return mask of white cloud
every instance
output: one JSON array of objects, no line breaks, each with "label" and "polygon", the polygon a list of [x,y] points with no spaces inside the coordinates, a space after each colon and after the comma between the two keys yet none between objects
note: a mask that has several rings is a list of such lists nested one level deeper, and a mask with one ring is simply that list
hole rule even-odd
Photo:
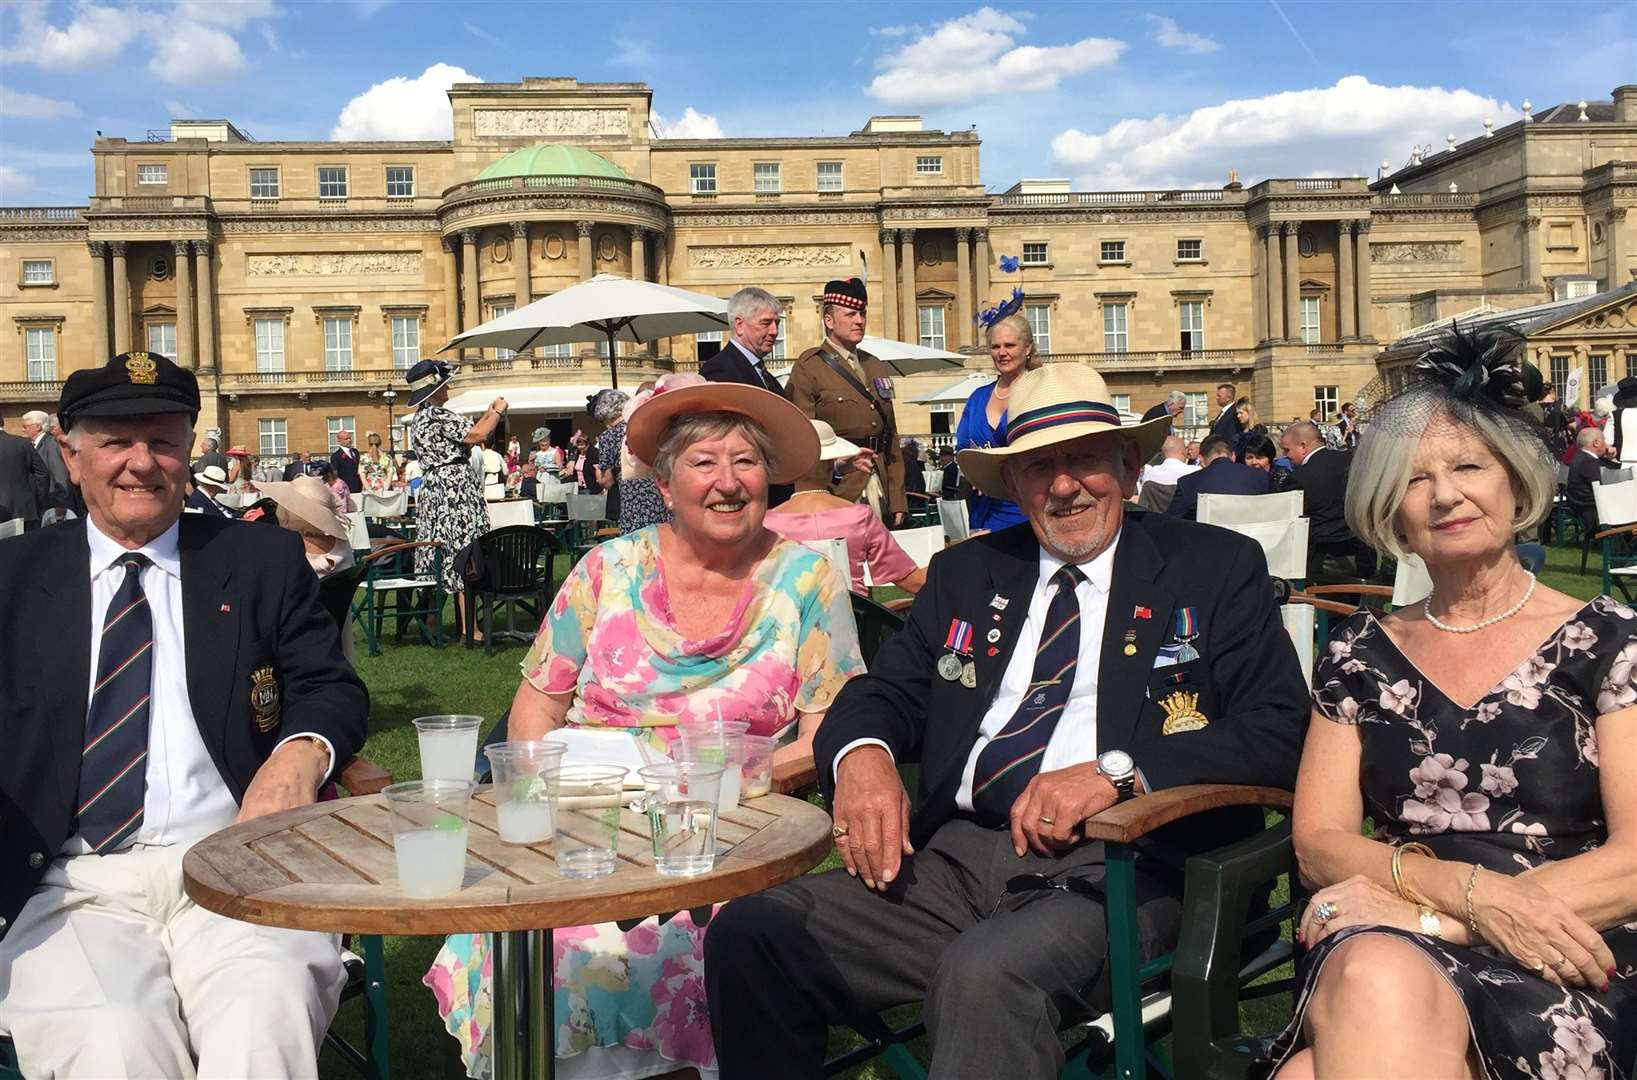
[{"label": "white cloud", "polygon": [[234,29],[241,29],[258,20],[276,17],[280,12],[271,0],[230,0],[226,3],[219,0],[177,0],[173,13],[175,17],[197,23]]},{"label": "white cloud", "polygon": [[80,110],[73,102],[60,101],[6,87],[0,85],[0,116],[24,119],[56,119],[76,117],[80,115]]},{"label": "white cloud", "polygon": [[89,2],[77,3],[68,24],[59,28],[46,22],[46,4],[31,4],[20,9],[17,40],[22,43],[0,51],[0,61],[26,64],[47,70],[78,71],[111,63],[139,38],[152,49],[147,70],[158,79],[175,84],[195,84],[220,81],[249,65],[235,35],[254,25],[271,47],[276,41],[267,22],[281,13],[271,0],[234,0],[230,3],[207,0],[178,0],[170,7],[104,6]]},{"label": "white cloud", "polygon": [[49,25],[45,20],[46,5],[29,5],[21,8],[15,47],[0,50],[0,60],[30,64],[46,70],[75,70],[113,60],[140,33],[143,18],[130,10],[85,3],[76,8],[72,20],[62,28]]},{"label": "white cloud", "polygon": [[1145,16],[1155,25],[1154,36],[1156,41],[1165,48],[1177,49],[1194,54],[1206,54],[1218,51],[1221,47],[1220,43],[1207,36],[1183,30],[1174,19],[1154,14]]},{"label": "white cloud", "polygon": [[939,24],[931,33],[920,36],[883,58],[881,65],[885,70],[873,79],[867,91],[878,100],[895,105],[945,105],[974,101],[993,95],[1054,89],[1064,77],[1114,64],[1126,47],[1123,41],[1094,37],[1063,45],[1039,47],[1016,44],[1016,38],[1026,32],[1022,14],[1002,12],[986,6],[967,15]]},{"label": "white cloud", "polygon": [[503,48],[507,47],[507,43],[502,39],[468,21],[463,21],[462,26],[469,34],[492,47]]},{"label": "white cloud", "polygon": [[916,23],[912,25],[895,25],[870,28],[870,35],[895,38],[907,36],[912,33],[922,33],[922,27]]},{"label": "white cloud", "polygon": [[331,134],[334,140],[444,140],[452,138],[452,114],[446,92],[453,83],[482,81],[479,77],[452,65],[440,63],[428,67],[418,78],[395,77],[376,84],[350,100],[343,109]]},{"label": "white cloud", "polygon": [[200,115],[200,110],[196,107],[176,99],[166,99],[162,103],[171,118],[192,118]]},{"label": "white cloud", "polygon": [[1412,143],[1443,145],[1444,132],[1475,134],[1486,117],[1503,124],[1519,115],[1510,105],[1466,91],[1432,87],[1375,85],[1363,76],[1347,76],[1331,87],[1294,90],[1253,99],[1233,100],[1177,116],[1123,119],[1098,135],[1069,128],[1051,141],[1053,162],[1076,173],[1081,184],[1093,188],[1159,188],[1220,185],[1233,168],[1249,183],[1268,176],[1370,175],[1383,158],[1399,164],[1406,160]]},{"label": "white cloud", "polygon": [[675,123],[665,120],[657,111],[651,114],[654,125],[659,130],[661,138],[682,139],[721,139],[726,137],[715,115],[701,114],[691,106],[686,108],[681,117]]},{"label": "white cloud", "polygon": [[198,85],[220,82],[246,67],[246,59],[236,40],[225,31],[196,22],[178,20],[169,24],[148,65],[148,71],[158,79],[177,85]]},{"label": "white cloud", "polygon": [[26,193],[35,187],[34,179],[9,165],[0,164],[0,202],[5,202]]}]

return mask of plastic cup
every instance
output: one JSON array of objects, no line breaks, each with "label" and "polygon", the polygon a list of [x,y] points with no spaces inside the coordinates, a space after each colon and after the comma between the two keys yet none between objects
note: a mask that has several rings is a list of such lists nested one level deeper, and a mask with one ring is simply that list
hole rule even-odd
[{"label": "plastic cup", "polygon": [[653,765],[638,770],[646,788],[643,803],[649,821],[656,871],[666,876],[689,876],[708,872],[714,866],[719,789],[725,770],[719,765],[685,761]]},{"label": "plastic cup", "polygon": [[628,770],[622,767],[594,765],[557,765],[548,767],[543,772],[550,804],[554,833],[554,858],[560,875],[566,878],[593,878],[611,874],[617,865],[617,843],[625,777]]},{"label": "plastic cup", "polygon": [[383,790],[390,812],[400,891],[408,898],[430,898],[451,895],[461,888],[465,872],[470,797],[474,784],[451,780],[421,780],[391,784]]},{"label": "plastic cup", "polygon": [[774,737],[745,735],[744,739],[745,751],[741,773],[742,777],[741,798],[748,800],[768,794],[771,789],[774,751],[778,742]]},{"label": "plastic cup", "polygon": [[438,715],[415,718],[413,723],[417,731],[422,775],[423,779],[438,779],[471,782],[474,774],[479,730],[483,717],[467,715]]},{"label": "plastic cup", "polygon": [[742,783],[741,771],[744,763],[746,747],[744,734],[705,726],[680,727],[681,760],[723,766],[724,772],[718,797],[719,811],[724,812],[736,806],[740,799]]},{"label": "plastic cup", "polygon": [[555,741],[505,741],[483,748],[490,762],[499,838],[505,843],[524,845],[549,841],[553,833],[550,801],[543,773],[549,767],[561,764],[567,749],[563,743]]}]

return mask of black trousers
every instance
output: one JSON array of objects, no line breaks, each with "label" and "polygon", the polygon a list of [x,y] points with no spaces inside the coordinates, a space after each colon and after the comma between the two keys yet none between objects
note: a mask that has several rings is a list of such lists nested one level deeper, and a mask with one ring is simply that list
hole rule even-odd
[{"label": "black trousers", "polygon": [[[822,1077],[828,1027],[894,1006],[920,1001],[933,1048],[931,1074],[936,1078],[1056,1077],[1065,1058],[1055,1032],[1068,1021],[1108,1007],[1105,915],[1099,899],[1058,889],[1008,891],[1007,883],[1022,874],[1043,874],[1060,881],[1075,877],[1102,889],[1102,844],[1087,844],[1051,859],[1014,853],[1009,834],[957,819],[941,827],[928,844],[910,859],[887,893],[872,892],[842,869],[807,877],[728,904],[711,921],[704,943],[707,993],[722,1080]],[[1139,932],[1144,961],[1173,947],[1180,923],[1180,883],[1173,873],[1149,875],[1139,869]]]}]

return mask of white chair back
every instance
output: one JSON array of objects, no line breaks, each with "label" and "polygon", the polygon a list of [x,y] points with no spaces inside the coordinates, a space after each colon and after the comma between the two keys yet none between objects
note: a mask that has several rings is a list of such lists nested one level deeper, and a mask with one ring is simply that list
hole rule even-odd
[{"label": "white chair back", "polygon": [[[936,553],[945,547],[946,543],[942,526],[928,526],[919,528],[894,531],[890,535],[912,559],[917,567],[924,569]],[[863,566],[864,585],[869,588],[881,583],[874,581],[867,560]]]},{"label": "white chair back", "polygon": [[5,538],[22,535],[24,531],[24,520],[19,518],[16,518],[0,522],[0,538]]},{"label": "white chair back", "polygon": [[947,500],[939,499],[938,504],[941,526],[945,536],[949,542],[958,542],[969,537],[970,529],[967,504],[961,500]]},{"label": "white chair back", "polygon": [[1627,480],[1615,482],[1603,482],[1595,481],[1591,484],[1600,525],[1608,527],[1637,523],[1637,481]]},{"label": "white chair back", "polygon": [[936,498],[942,487],[942,469],[928,468],[923,473],[927,492]]},{"label": "white chair back", "polygon": [[357,557],[361,557],[370,553],[371,545],[366,518],[363,513],[356,512],[342,515],[343,520],[347,522],[349,529],[349,535],[348,542],[355,553],[360,553]]},{"label": "white chair back", "polygon": [[1196,514],[1198,522],[1219,526],[1252,538],[1264,549],[1270,575],[1287,579],[1306,579],[1309,523],[1302,515],[1302,492],[1294,491],[1255,496],[1211,494],[1200,494]]},{"label": "white chair back", "polygon": [[215,501],[221,505],[230,509],[241,510],[250,506],[260,497],[256,494],[251,492],[235,492],[225,491],[215,497]]},{"label": "white chair back", "polygon": [[383,494],[365,493],[359,497],[363,514],[366,518],[396,518],[404,516],[407,512],[408,502],[408,492],[403,488]]},{"label": "white chair back", "polygon": [[536,488],[536,499],[543,504],[560,504],[567,503],[571,495],[577,493],[577,485],[573,483],[553,482],[539,482]]},{"label": "white chair back", "polygon": [[811,539],[800,542],[806,547],[825,555],[850,590],[852,581],[846,540],[839,538]]},{"label": "white chair back", "polygon": [[1282,620],[1299,659],[1305,684],[1311,685],[1314,660],[1316,629],[1316,609],[1310,605],[1292,603],[1280,607]]},{"label": "white chair back", "polygon": [[501,501],[488,503],[489,528],[494,529],[514,525],[531,525],[535,524],[533,503],[524,499],[509,499]]},{"label": "white chair back", "polygon": [[571,493],[567,498],[569,520],[580,521],[601,521],[606,519],[607,494],[590,495]]},{"label": "white chair back", "polygon": [[1432,591],[1433,585],[1424,563],[1419,557],[1413,554],[1408,554],[1397,562],[1391,602],[1395,608],[1418,603],[1427,597]]}]

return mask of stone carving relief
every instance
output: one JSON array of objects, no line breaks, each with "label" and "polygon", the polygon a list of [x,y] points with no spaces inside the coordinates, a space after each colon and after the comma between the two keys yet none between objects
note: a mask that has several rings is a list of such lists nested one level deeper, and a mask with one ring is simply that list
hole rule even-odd
[{"label": "stone carving relief", "polygon": [[847,244],[788,244],[763,246],[701,246],[689,248],[689,266],[707,269],[724,268],[814,267],[845,267],[849,265],[850,250]]},{"label": "stone carving relief", "polygon": [[542,237],[542,249],[545,259],[553,261],[563,259],[566,255],[567,246],[562,234],[556,231],[549,231]]},{"label": "stone carving relief", "polygon": [[1404,242],[1374,243],[1370,245],[1371,262],[1375,264],[1445,263],[1459,264],[1462,260],[1460,241],[1422,241],[1418,242]]},{"label": "stone carving relief", "polygon": [[247,277],[340,276],[375,274],[420,274],[422,258],[420,252],[375,252],[367,253],[280,254],[248,254],[246,262]]},{"label": "stone carving relief", "polygon": [[490,262],[498,264],[508,262],[511,256],[511,241],[498,235],[489,244]]},{"label": "stone carving relief", "polygon": [[440,227],[436,215],[420,217],[342,218],[338,217],[293,219],[264,218],[260,219],[222,218],[219,229],[225,234],[344,233],[436,233]]},{"label": "stone carving relief", "polygon": [[797,211],[791,212],[754,210],[756,211],[716,211],[705,213],[690,213],[683,211],[672,211],[677,223],[697,227],[742,227],[776,225],[879,225],[879,217],[874,210]]},{"label": "stone carving relief", "polygon": [[603,232],[597,239],[597,257],[600,262],[614,262],[617,258],[617,245],[614,235],[608,232]]},{"label": "stone carving relief", "polygon": [[628,136],[629,121],[627,110],[617,108],[528,108],[524,109],[478,109],[474,115],[474,131],[478,137],[545,136]]}]

